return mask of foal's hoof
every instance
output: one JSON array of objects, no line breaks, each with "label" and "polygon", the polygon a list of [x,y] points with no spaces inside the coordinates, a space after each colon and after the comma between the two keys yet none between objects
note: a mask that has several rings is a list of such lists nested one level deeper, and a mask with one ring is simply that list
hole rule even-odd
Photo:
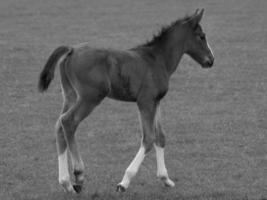
[{"label": "foal's hoof", "polygon": [[77,194],[81,192],[82,190],[82,185],[76,185],[78,184],[74,185],[73,184],[73,188],[74,190]]},{"label": "foal's hoof", "polygon": [[166,178],[164,181],[163,179],[165,187],[174,187],[175,185],[175,184],[170,178]]},{"label": "foal's hoof", "polygon": [[117,192],[121,192],[121,193],[126,191],[126,188],[124,187],[120,184],[118,184],[116,190]]},{"label": "foal's hoof", "polygon": [[165,187],[174,187],[175,185],[175,183],[167,176],[168,177],[164,176],[163,177],[159,177],[164,184]]},{"label": "foal's hoof", "polygon": [[71,181],[67,181],[63,180],[65,181],[60,181],[60,184],[64,190],[66,192],[75,194],[76,192],[73,187],[71,183],[69,182]]}]

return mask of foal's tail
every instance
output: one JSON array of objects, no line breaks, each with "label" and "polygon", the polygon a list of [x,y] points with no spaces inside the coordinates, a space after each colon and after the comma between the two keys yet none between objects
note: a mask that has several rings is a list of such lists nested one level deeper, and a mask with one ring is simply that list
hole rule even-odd
[{"label": "foal's tail", "polygon": [[41,73],[40,74],[38,86],[38,90],[41,92],[43,92],[47,90],[51,81],[53,80],[54,76],[55,69],[58,62],[60,58],[64,55],[69,55],[72,53],[73,49],[73,48],[65,46],[61,46],[54,50],[54,51],[50,56]]}]

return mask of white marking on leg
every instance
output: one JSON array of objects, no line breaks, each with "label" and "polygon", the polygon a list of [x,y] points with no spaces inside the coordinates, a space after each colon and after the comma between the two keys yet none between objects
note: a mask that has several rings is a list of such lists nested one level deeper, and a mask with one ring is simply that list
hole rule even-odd
[{"label": "white marking on leg", "polygon": [[173,187],[175,186],[175,183],[169,178],[167,170],[165,165],[164,152],[164,148],[160,147],[156,145],[154,145],[155,150],[156,152],[157,168],[157,177],[161,178],[163,182],[164,182],[166,186]]},{"label": "white marking on leg", "polygon": [[67,148],[63,153],[58,156],[58,162],[59,178],[59,182],[63,187],[65,190],[69,191],[73,191],[73,188],[70,181],[70,177],[68,167],[68,161]]},{"label": "white marking on leg", "polygon": [[68,180],[70,178],[68,169],[68,165],[67,150],[65,150],[62,154],[58,156],[58,160],[59,176],[59,181],[64,180]]},{"label": "white marking on leg", "polygon": [[122,185],[125,189],[128,188],[129,185],[132,179],[136,174],[138,172],[139,168],[145,157],[145,149],[142,145],[135,157],[132,161],[131,163],[126,170],[124,176],[122,180],[119,184],[120,185]]},{"label": "white marking on leg", "polygon": [[154,147],[156,151],[157,168],[157,176],[159,177],[168,176],[165,164],[164,157],[164,148],[162,148],[156,145],[154,145]]}]

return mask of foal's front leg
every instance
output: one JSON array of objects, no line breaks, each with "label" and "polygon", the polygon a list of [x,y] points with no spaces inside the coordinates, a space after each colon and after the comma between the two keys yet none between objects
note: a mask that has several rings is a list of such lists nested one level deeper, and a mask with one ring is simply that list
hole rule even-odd
[{"label": "foal's front leg", "polygon": [[138,171],[144,159],[146,154],[150,151],[153,146],[153,144],[155,141],[155,133],[154,122],[156,110],[156,103],[152,101],[145,101],[145,103],[138,103],[138,105],[140,113],[140,119],[142,127],[142,138],[141,145],[138,152],[133,160],[126,170],[124,176],[122,180],[117,186],[117,191],[122,192],[124,192],[129,186],[131,181]]},{"label": "foal's front leg", "polygon": [[155,147],[157,163],[157,177],[161,179],[164,183],[166,187],[174,187],[175,185],[175,183],[169,178],[167,170],[165,165],[164,152],[164,148],[159,146],[155,144],[154,147]]},{"label": "foal's front leg", "polygon": [[169,178],[167,170],[165,164],[164,153],[165,141],[165,137],[164,132],[161,125],[160,120],[160,109],[158,106],[156,117],[156,141],[154,145],[155,151],[156,151],[157,167],[157,177],[161,179],[167,187],[174,187],[175,185],[175,183]]}]

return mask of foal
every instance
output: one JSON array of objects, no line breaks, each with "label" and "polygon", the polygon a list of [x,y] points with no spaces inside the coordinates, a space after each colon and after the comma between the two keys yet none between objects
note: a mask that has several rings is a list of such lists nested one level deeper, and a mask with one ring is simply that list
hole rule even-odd
[{"label": "foal", "polygon": [[[168,186],[172,187],[176,184],[169,178],[165,165],[164,156],[165,137],[160,118],[160,100],[164,97],[168,90],[169,81],[170,77],[177,67],[184,53],[188,54],[204,68],[208,68],[212,67],[214,61],[214,57],[208,44],[204,33],[199,23],[203,15],[204,9],[198,10],[192,15],[176,21],[170,25],[162,29],[161,32],[150,41],[144,44],[128,50],[123,51],[110,49],[96,49],[92,48],[87,45],[70,47],[66,46],[59,47],[52,53],[40,75],[39,84],[39,91],[43,92],[47,89],[54,76],[55,68],[60,59],[60,73],[63,98],[63,107],[59,118],[56,124],[56,132],[58,159],[59,177],[59,182],[66,191],[77,193],[81,191],[84,179],[84,164],[78,150],[77,144],[75,138],[75,132],[80,122],[89,115],[96,106],[106,97],[118,100],[125,101],[136,102],[139,108],[142,131],[141,145],[138,152],[126,170],[123,179],[117,186],[117,191],[123,192],[127,189],[132,179],[136,174],[147,153],[154,147],[156,152],[157,164],[157,176]],[[67,149],[68,149],[71,157],[74,172],[75,182],[72,186],[69,173]]]}]

